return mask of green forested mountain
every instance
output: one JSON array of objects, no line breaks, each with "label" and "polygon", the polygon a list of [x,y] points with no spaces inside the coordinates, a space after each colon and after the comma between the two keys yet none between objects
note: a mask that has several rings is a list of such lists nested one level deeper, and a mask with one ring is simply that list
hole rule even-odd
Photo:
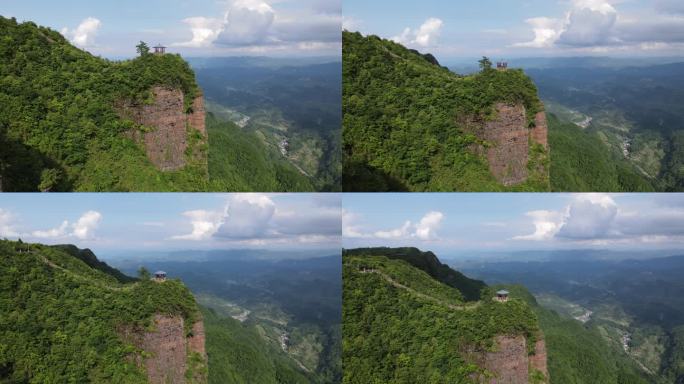
[{"label": "green forested mountain", "polygon": [[[644,384],[648,382],[632,360],[627,359],[620,354],[593,329],[585,328],[583,324],[575,320],[561,317],[556,313],[540,306],[526,288],[516,285],[484,287],[479,302],[465,302],[457,284],[447,286],[412,264],[431,264],[433,253],[422,253],[405,248],[346,250],[343,257],[343,355],[345,371],[344,383],[380,382],[385,383],[471,383],[473,373],[482,369],[465,358],[465,351],[481,348],[491,348],[493,337],[497,335],[525,335],[530,342],[543,335],[546,345],[549,382],[553,384],[598,384]],[[504,305],[491,300],[495,291],[502,288],[510,290],[510,300]],[[410,253],[411,264],[403,259]],[[426,260],[419,263],[421,253]]]},{"label": "green forested mountain", "polygon": [[473,374],[482,372],[482,368],[465,358],[464,353],[468,350],[486,350],[493,347],[493,338],[498,335],[524,335],[533,346],[539,330],[537,319],[529,305],[523,300],[512,298],[505,304],[491,300],[495,293],[489,288],[482,289],[482,301],[466,303],[460,291],[436,280],[423,271],[402,260],[373,255],[372,251],[346,253],[343,257],[343,347],[344,383],[416,383],[420,382],[441,383],[469,383]]},{"label": "green forested mountain", "polygon": [[391,248],[383,247],[381,248],[363,248],[343,251],[343,255],[365,255],[384,256],[390,259],[396,259],[405,261],[413,266],[422,270],[435,279],[459,291],[467,301],[475,301],[479,300],[482,289],[487,286],[483,281],[471,279],[459,272],[452,269],[447,265],[441,263],[435,254],[429,251],[423,252],[416,248],[411,247],[401,248]]},{"label": "green forested mountain", "polygon": [[217,120],[212,113],[208,113],[206,121],[209,144],[209,172],[211,183],[211,189],[217,191],[290,191],[313,191],[314,189],[310,180],[285,160],[275,151],[269,151],[257,133],[243,130],[231,122]]},{"label": "green forested mountain", "polygon": [[198,91],[192,70],[179,55],[143,55],[136,59],[123,62],[113,62],[96,57],[73,46],[58,32],[28,22],[19,24],[15,19],[0,18],[0,139],[4,147],[0,153],[3,191],[134,190],[198,190],[206,183],[203,172],[190,166],[182,171],[163,173],[157,170],[147,158],[144,150],[123,134],[133,128],[132,122],[120,119],[114,108],[115,102],[123,100],[136,100],[144,102],[150,97],[150,89],[154,84],[182,89],[187,105]]},{"label": "green forested mountain", "polygon": [[249,384],[253,383],[268,384],[309,384],[314,382],[303,373],[302,369],[296,366],[294,362],[281,351],[276,350],[263,340],[259,327],[245,325],[230,317],[223,317],[218,315],[211,309],[203,310],[207,340],[207,352],[209,356],[209,384],[215,384]]},{"label": "green forested mountain", "polygon": [[[460,76],[436,64],[434,58],[424,56],[389,40],[344,31],[343,36],[343,152],[344,156],[343,183],[345,189],[351,191],[425,191],[457,191],[547,190],[549,185],[532,176],[526,182],[507,189],[494,179],[483,156],[479,156],[471,149],[477,144],[484,144],[475,135],[465,132],[463,124],[458,120],[485,119],[492,116],[496,102],[523,104],[525,108],[529,124],[533,125],[534,115],[542,109],[534,83],[520,70],[495,71],[488,60],[482,60],[482,72],[469,76]],[[530,174],[538,168],[530,162]]]},{"label": "green forested mountain", "polygon": [[548,137],[550,146],[553,150],[551,154],[550,177],[552,191],[595,192],[645,192],[654,191],[653,184],[620,154],[615,153],[606,146],[597,133],[585,131],[573,123],[563,122],[553,115],[549,115],[548,121],[549,125]]},{"label": "green forested mountain", "polygon": [[[146,53],[143,47],[139,58],[117,62],[96,57],[73,46],[59,33],[31,22],[21,23],[0,16],[0,149],[0,190],[8,191],[310,191],[314,189],[309,177],[300,173],[295,166],[281,159],[256,135],[241,131],[228,123],[222,124],[210,117],[208,121],[208,136],[209,178],[205,163],[196,160],[191,153],[186,151],[187,165],[180,170],[161,172],[148,158],[144,146],[131,138],[131,131],[147,132],[148,127],[136,127],[132,121],[121,118],[115,107],[128,102],[146,106],[154,102],[152,87],[160,86],[181,90],[184,96],[186,112],[191,112],[193,98],[200,93],[193,70],[178,54],[155,55]],[[189,132],[188,142],[196,138]]]},{"label": "green forested mountain", "polygon": [[48,246],[3,240],[0,244],[0,383],[147,383],[148,378],[144,368],[136,365],[136,358],[143,358],[146,353],[123,341],[120,333],[122,329],[150,329],[154,314],[176,315],[183,318],[188,328],[200,315],[192,293],[178,280],[168,280],[162,284],[151,281],[147,278],[124,284],[120,273],[113,273],[109,267],[90,256],[84,257],[89,251],[81,251],[69,246]]}]

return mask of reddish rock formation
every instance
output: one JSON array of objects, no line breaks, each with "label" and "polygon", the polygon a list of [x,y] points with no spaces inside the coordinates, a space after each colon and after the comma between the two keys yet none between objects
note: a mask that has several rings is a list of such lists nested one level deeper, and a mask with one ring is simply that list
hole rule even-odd
[{"label": "reddish rock formation", "polygon": [[487,352],[485,357],[484,368],[495,376],[488,381],[489,384],[527,384],[529,379],[529,366],[525,336],[499,336],[495,338],[495,350],[492,352]]},{"label": "reddish rock formation", "polygon": [[548,383],[547,355],[544,338],[543,338],[536,341],[535,346],[535,350],[534,355],[529,356],[531,373],[534,373],[534,371],[538,371],[542,373]]},{"label": "reddish rock formation", "polygon": [[531,131],[531,137],[533,141],[542,145],[546,149],[548,149],[548,137],[547,139],[548,132],[548,128],[546,116],[545,111],[540,111],[535,116],[535,127]]},{"label": "reddish rock formation", "polygon": [[532,378],[540,372],[544,378],[543,383],[548,383],[547,358],[544,339],[538,340],[535,344],[534,354],[528,355],[527,340],[523,335],[517,336],[497,336],[494,340],[493,350],[479,353],[471,351],[468,355],[468,359],[474,362],[479,366],[487,371],[487,375],[481,375],[473,377],[478,382],[482,384],[528,384]]},{"label": "reddish rock formation", "polygon": [[123,340],[134,345],[146,353],[145,357],[138,355],[133,358],[139,366],[144,366],[150,384],[187,384],[186,372],[190,369],[194,372],[192,383],[206,383],[206,374],[196,366],[191,367],[191,353],[196,352],[206,363],[207,359],[205,348],[205,337],[202,319],[192,325],[192,335],[186,337],[183,317],[177,316],[169,316],[157,314],[154,318],[153,331],[146,331],[127,328],[121,329],[119,333]]},{"label": "reddish rock formation", "polygon": [[541,112],[536,115],[535,122],[536,126],[532,129],[528,128],[528,123],[524,106],[520,104],[511,105],[498,102],[495,106],[496,116],[493,120],[486,120],[471,118],[460,122],[465,126],[466,130],[472,132],[482,140],[487,142],[489,146],[476,148],[478,152],[486,155],[490,171],[499,182],[506,186],[518,184],[527,180],[528,176],[529,148],[530,139],[541,144],[548,149],[547,136],[547,127],[545,113]]},{"label": "reddish rock formation", "polygon": [[117,106],[117,110],[122,117],[132,120],[137,124],[146,128],[144,133],[137,130],[132,133],[134,139],[144,144],[148,157],[157,168],[163,171],[179,170],[186,165],[186,151],[189,145],[188,138],[189,131],[188,127],[198,130],[206,138],[205,115],[204,102],[201,94],[194,99],[192,105],[192,113],[185,114],[184,95],[181,90],[161,87],[154,87],[152,91],[154,100],[152,104],[139,105],[132,103],[123,103]]}]

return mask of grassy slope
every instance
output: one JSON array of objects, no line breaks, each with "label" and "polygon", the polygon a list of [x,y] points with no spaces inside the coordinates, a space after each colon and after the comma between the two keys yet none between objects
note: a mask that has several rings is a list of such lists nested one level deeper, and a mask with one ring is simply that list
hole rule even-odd
[{"label": "grassy slope", "polygon": [[345,190],[352,191],[372,190],[443,191],[456,191],[548,190],[548,181],[533,175],[527,183],[510,188],[502,187],[490,173],[485,159],[474,154],[469,148],[478,141],[473,134],[464,134],[456,119],[471,116],[491,116],[493,103],[500,102],[523,103],[530,119],[540,108],[536,88],[530,79],[520,70],[501,71],[489,70],[469,77],[461,77],[396,43],[373,36],[365,37],[358,33],[343,32],[343,146],[344,158],[343,181]]},{"label": "grassy slope", "polygon": [[0,376],[6,383],[124,382],[129,383],[147,383],[146,373],[135,366],[129,355],[141,352],[122,342],[116,332],[117,327],[124,326],[150,327],[153,314],[158,313],[183,316],[189,325],[198,317],[198,310],[192,294],[180,281],[171,280],[161,284],[149,281],[121,284],[116,277],[94,268],[60,248],[31,244],[29,253],[16,251],[26,249],[26,244],[0,240],[0,314]]},{"label": "grassy slope", "polygon": [[624,191],[645,192],[653,191],[654,189],[649,179],[639,174],[637,170],[625,160],[614,153],[600,139],[597,134],[584,131],[572,123],[566,123],[562,122],[554,116],[549,115],[549,142],[551,149],[551,158],[550,175],[552,190],[557,191],[586,192],[620,192]]}]

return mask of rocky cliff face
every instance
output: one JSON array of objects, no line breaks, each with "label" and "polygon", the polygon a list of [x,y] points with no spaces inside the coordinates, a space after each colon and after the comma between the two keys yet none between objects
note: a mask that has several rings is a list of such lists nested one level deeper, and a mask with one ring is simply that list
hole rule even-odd
[{"label": "rocky cliff face", "polygon": [[150,384],[203,384],[207,383],[206,367],[207,357],[205,349],[205,336],[202,319],[193,324],[191,334],[186,337],[184,322],[183,318],[179,316],[158,315],[154,317],[153,331],[129,330],[120,331],[122,338],[145,352],[145,357],[136,356],[135,360],[138,365],[145,368]]},{"label": "rocky cliff face", "polygon": [[[183,92],[179,89],[173,89],[161,87],[154,87],[151,91],[153,95],[153,103],[141,105],[129,102],[122,103],[116,107],[120,115],[135,122],[136,124],[144,127],[143,131],[137,130],[132,133],[132,137],[137,141],[144,144],[148,157],[157,168],[163,171],[171,171],[183,168],[187,163],[186,150],[195,144],[190,139],[192,129],[199,131],[202,137],[202,141],[206,141],[205,113],[204,102],[202,95],[197,96],[193,101],[191,113],[186,113]],[[204,155],[193,149],[193,155],[201,161]]]},{"label": "rocky cliff face", "polygon": [[477,364],[488,371],[490,375],[479,377],[478,382],[485,384],[509,384],[548,383],[548,372],[546,364],[546,353],[545,342],[542,338],[536,342],[534,354],[528,356],[527,341],[523,335],[516,336],[497,336],[494,341],[493,350],[480,355]]},{"label": "rocky cliff face", "polygon": [[539,112],[535,119],[535,127],[528,128],[525,107],[521,104],[510,105],[498,102],[495,106],[496,116],[493,120],[478,121],[474,119],[465,122],[467,129],[474,132],[480,139],[490,143],[486,148],[479,148],[478,152],[486,154],[490,170],[497,180],[505,186],[509,186],[521,183],[528,179],[528,167],[530,147],[530,142],[542,144],[548,150],[546,117],[544,112]]}]

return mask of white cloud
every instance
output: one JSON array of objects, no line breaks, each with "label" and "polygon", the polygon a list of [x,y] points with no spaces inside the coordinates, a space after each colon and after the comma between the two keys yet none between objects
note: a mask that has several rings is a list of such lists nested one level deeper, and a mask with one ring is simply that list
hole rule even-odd
[{"label": "white cloud", "polygon": [[197,17],[186,18],[182,21],[191,28],[192,37],[190,41],[172,44],[177,46],[196,47],[213,47],[236,48],[260,52],[265,49],[277,49],[296,48],[305,50],[316,49],[328,49],[340,45],[340,29],[342,22],[340,2],[325,0],[299,4],[299,8],[283,7],[278,11],[273,5],[281,2],[261,0],[228,0],[223,18]]},{"label": "white cloud", "polygon": [[74,30],[70,30],[66,27],[61,30],[62,34],[69,38],[71,42],[80,47],[89,47],[94,45],[96,35],[102,24],[99,19],[92,17],[88,17],[81,22]]},{"label": "white cloud", "polygon": [[577,0],[574,9],[570,11],[563,32],[559,35],[557,43],[561,44],[582,47],[587,46],[598,46],[616,43],[617,39],[614,36],[614,27],[618,17],[616,9],[607,2],[599,0]]},{"label": "white cloud", "polygon": [[187,24],[190,28],[193,36],[191,40],[187,42],[178,43],[172,44],[175,46],[196,47],[195,48],[210,46],[223,30],[223,24],[222,20],[212,18],[200,17],[191,17],[183,20],[183,23]]},{"label": "white cloud", "polygon": [[14,237],[19,235],[14,225],[14,219],[13,215],[9,212],[0,208],[0,236],[7,237]]},{"label": "white cloud", "polygon": [[232,195],[226,209],[226,214],[221,225],[215,235],[219,237],[238,239],[244,239],[261,237],[267,234],[270,222],[276,210],[276,205],[267,195],[247,193]]},{"label": "white cloud", "polygon": [[72,224],[73,231],[72,235],[78,238],[83,240],[92,238],[94,236],[94,232],[97,228],[102,218],[102,216],[99,212],[95,211],[88,211],[79,218],[76,223]]},{"label": "white cloud", "polygon": [[68,236],[68,232],[69,222],[65,220],[60,226],[55,228],[43,231],[41,230],[37,230],[32,232],[32,236],[38,238],[59,238]]},{"label": "white cloud", "polygon": [[83,240],[88,240],[94,238],[94,233],[102,219],[102,216],[99,212],[90,210],[84,213],[80,217],[75,223],[70,224],[68,220],[65,220],[57,227],[45,230],[35,230],[29,233],[24,234],[25,236],[43,239],[55,239],[73,237]]},{"label": "white cloud", "polygon": [[199,241],[208,239],[215,234],[221,223],[222,213],[203,210],[193,210],[189,211],[183,212],[183,216],[188,218],[192,227],[192,232],[188,234],[182,235],[172,236],[171,239],[176,240],[188,240]]},{"label": "white cloud", "polygon": [[276,15],[275,11],[268,3],[258,0],[234,0],[225,14],[223,22],[223,29],[217,38],[216,43],[225,45],[238,46],[249,45],[264,42],[275,19]]},{"label": "white cloud", "polygon": [[567,213],[563,224],[555,236],[559,237],[573,239],[591,239],[604,237],[610,233],[615,218],[618,212],[618,206],[610,196],[602,194],[579,194],[574,199],[567,209]]},{"label": "white cloud", "polygon": [[383,239],[388,239],[407,238],[410,236],[411,222],[407,221],[400,227],[395,229],[384,231],[376,231],[374,234],[375,237]]},{"label": "white cloud", "polygon": [[441,32],[441,29],[443,25],[443,20],[436,18],[428,18],[417,30],[413,30],[410,28],[405,28],[401,34],[392,38],[393,41],[406,45],[424,47],[428,47],[436,45]]},{"label": "white cloud", "polygon": [[342,230],[340,221],[341,209],[341,201],[338,195],[316,198],[312,198],[310,202],[293,204],[277,204],[269,195],[254,193],[231,194],[224,209],[219,211],[211,211],[199,210],[186,212],[182,214],[189,219],[193,229],[191,233],[172,237],[176,240],[192,240],[196,241],[212,239],[222,241],[232,241],[247,244],[283,243],[292,242],[309,243],[322,241],[334,242],[338,241]]},{"label": "white cloud", "polygon": [[544,48],[555,47],[588,51],[605,52],[609,50],[640,49],[673,49],[679,44],[684,43],[684,18],[679,10],[684,11],[683,2],[666,0],[656,2],[652,8],[643,8],[641,12],[628,14],[619,11],[616,7],[616,1],[598,0],[572,0],[571,6],[562,18],[540,17],[525,20],[531,26],[535,36],[532,41],[513,44],[514,47]]},{"label": "white cloud", "polygon": [[563,213],[545,210],[538,210],[534,211],[526,212],[526,216],[530,217],[535,228],[535,232],[531,234],[518,236],[513,237],[513,240],[521,240],[540,241],[552,239],[558,231],[562,224],[563,218]]},{"label": "white cloud", "polygon": [[526,20],[526,23],[532,26],[535,37],[532,41],[528,42],[513,44],[517,47],[527,47],[538,48],[551,47],[557,40],[563,29],[563,20],[545,17],[538,17],[536,18],[531,18]]},{"label": "white cloud", "polygon": [[342,214],[342,235],[346,238],[365,238],[388,239],[405,239],[416,238],[423,241],[430,241],[438,238],[437,230],[441,227],[441,223],[444,217],[443,213],[435,211],[431,211],[424,215],[418,223],[414,224],[408,220],[404,222],[401,226],[394,229],[370,231],[364,230],[362,226],[358,224],[360,216],[354,213],[345,210]]},{"label": "white cloud", "polygon": [[444,215],[440,212],[433,211],[426,214],[420,221],[416,226],[415,236],[422,240],[432,240],[438,237],[436,232],[441,225],[441,222],[444,217]]}]

